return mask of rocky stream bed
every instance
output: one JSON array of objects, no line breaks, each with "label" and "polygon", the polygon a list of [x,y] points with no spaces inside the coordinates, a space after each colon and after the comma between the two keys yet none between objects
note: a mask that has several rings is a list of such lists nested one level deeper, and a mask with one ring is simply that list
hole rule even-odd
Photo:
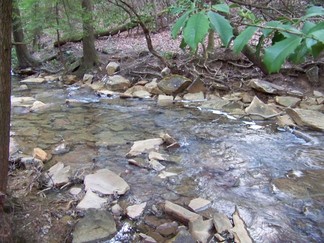
[{"label": "rocky stream bed", "polygon": [[[82,81],[73,76],[45,76],[31,77],[22,80],[15,78],[13,83],[11,138],[10,152],[12,161],[9,182],[10,203],[8,207],[13,219],[14,235],[18,242],[195,242],[319,242],[323,240],[324,219],[323,209],[324,203],[324,134],[324,94],[315,90],[312,95],[305,96],[301,90],[288,90],[260,79],[252,79],[247,83],[250,90],[222,95],[198,90],[200,86],[181,76],[172,75],[160,80],[141,81],[134,84],[122,76],[114,74],[118,65],[111,64],[107,68],[107,75],[100,81],[93,81],[93,75],[86,75]],[[257,96],[261,93],[271,95],[272,99],[265,103]]]}]

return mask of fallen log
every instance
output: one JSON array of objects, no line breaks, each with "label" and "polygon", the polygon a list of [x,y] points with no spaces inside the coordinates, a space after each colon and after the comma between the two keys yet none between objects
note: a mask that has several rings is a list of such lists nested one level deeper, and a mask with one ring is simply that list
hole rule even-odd
[{"label": "fallen log", "polygon": [[[95,38],[98,38],[104,36],[112,36],[118,34],[122,32],[131,30],[139,26],[139,23],[136,21],[131,21],[126,23],[110,29],[102,31],[96,31],[95,34]],[[54,47],[62,46],[63,45],[69,42],[78,42],[82,41],[82,35],[75,35],[77,36],[66,37],[68,38],[63,38],[59,41],[54,42]],[[146,19],[142,21],[146,23],[150,22],[154,20],[153,18],[146,18]]]}]

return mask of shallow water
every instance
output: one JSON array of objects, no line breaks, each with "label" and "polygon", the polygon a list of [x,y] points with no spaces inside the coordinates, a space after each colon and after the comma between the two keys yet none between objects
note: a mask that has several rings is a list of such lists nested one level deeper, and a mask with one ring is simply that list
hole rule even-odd
[{"label": "shallow water", "polygon": [[[129,183],[131,190],[125,197],[129,203],[148,202],[148,207],[169,200],[178,203],[187,202],[191,199],[199,196],[212,201],[212,208],[231,216],[237,206],[253,239],[257,242],[319,242],[323,239],[324,219],[323,209],[324,203],[324,134],[317,132],[306,132],[314,139],[308,143],[289,132],[277,130],[274,124],[261,124],[262,128],[255,130],[240,120],[232,120],[223,115],[219,115],[206,111],[174,105],[170,107],[158,107],[155,100],[123,100],[116,98],[100,98],[88,89],[76,87],[61,87],[55,82],[31,87],[30,91],[14,91],[13,96],[31,96],[45,103],[52,104],[46,110],[30,113],[27,108],[17,107],[13,108],[11,129],[22,153],[30,156],[34,147],[40,147],[47,151],[51,151],[64,140],[71,148],[70,152],[62,155],[53,155],[51,164],[61,161],[73,168],[76,172],[81,173],[99,168],[108,168],[122,176]],[[171,156],[173,162],[162,163],[166,166],[166,171],[177,172],[177,176],[162,179],[158,177],[158,173],[129,165],[125,156],[134,141],[159,137],[162,132],[168,133],[180,142],[181,147],[176,150],[160,152]],[[77,103],[66,104],[65,99],[77,99]],[[15,79],[14,88],[19,85]]]}]

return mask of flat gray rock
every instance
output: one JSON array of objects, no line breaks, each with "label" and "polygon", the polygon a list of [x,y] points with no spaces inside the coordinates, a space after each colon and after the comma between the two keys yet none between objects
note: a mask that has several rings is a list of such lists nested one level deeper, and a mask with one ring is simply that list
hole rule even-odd
[{"label": "flat gray rock", "polygon": [[90,190],[101,193],[105,195],[109,195],[117,193],[119,195],[125,194],[130,188],[128,184],[119,176],[113,172],[107,169],[102,169],[100,170],[99,170],[93,174],[88,174],[90,175],[85,176],[84,182],[86,191],[90,189]]},{"label": "flat gray rock", "polygon": [[280,86],[270,83],[270,82],[258,79],[251,79],[248,84],[248,86],[254,89],[265,93],[272,94],[278,94],[284,91],[284,88]]},{"label": "flat gray rock", "polygon": [[324,114],[321,112],[313,110],[300,109],[296,108],[297,109],[287,109],[287,114],[300,126],[304,126],[317,130],[324,131]]},{"label": "flat gray rock", "polygon": [[194,211],[196,212],[201,211],[206,209],[211,205],[211,201],[201,198],[196,198],[192,200],[191,200],[188,206]]},{"label": "flat gray rock", "polygon": [[88,209],[92,208],[99,209],[108,201],[104,198],[99,197],[98,195],[94,193],[90,190],[88,190],[85,195],[83,199],[81,200],[77,206],[78,209]]},{"label": "flat gray rock", "polygon": [[220,234],[225,231],[228,231],[233,227],[230,221],[226,215],[221,213],[214,213],[213,218],[214,225],[217,233],[221,233]]},{"label": "flat gray rock", "polygon": [[253,99],[252,103],[245,109],[245,112],[253,117],[253,119],[263,120],[264,119],[278,113],[274,108],[264,103],[256,96]]},{"label": "flat gray rock", "polygon": [[297,103],[301,101],[301,99],[296,97],[286,96],[276,96],[275,99],[276,103],[278,103],[280,105],[287,107],[294,107],[298,104]]},{"label": "flat gray rock", "polygon": [[200,218],[202,218],[203,217],[182,207],[169,201],[166,201],[165,204],[164,208],[166,213],[185,224],[187,224],[190,222],[192,222]]},{"label": "flat gray rock", "polygon": [[149,152],[155,150],[159,147],[159,145],[163,144],[163,140],[160,138],[155,138],[153,139],[141,140],[134,142],[133,146],[132,146],[130,151],[127,153],[126,157],[132,157],[142,154],[140,153]]},{"label": "flat gray rock", "polygon": [[233,215],[233,219],[234,227],[229,231],[234,234],[235,242],[253,243],[251,242],[253,242],[247,230],[244,222],[240,216],[238,210],[236,209]]},{"label": "flat gray rock", "polygon": [[76,225],[73,234],[73,243],[95,242],[99,242],[110,238],[117,231],[115,222],[113,216],[109,212],[101,210],[89,209],[86,213],[85,217],[80,219]]}]

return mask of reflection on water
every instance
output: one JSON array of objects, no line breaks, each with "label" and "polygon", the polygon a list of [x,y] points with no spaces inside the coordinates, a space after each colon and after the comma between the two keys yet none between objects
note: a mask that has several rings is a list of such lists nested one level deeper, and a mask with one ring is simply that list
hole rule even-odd
[{"label": "reflection on water", "polygon": [[[230,216],[236,204],[255,242],[320,242],[323,237],[324,221],[323,211],[324,201],[323,189],[324,177],[324,134],[311,132],[310,136],[316,137],[318,144],[307,143],[289,132],[274,131],[272,124],[258,130],[252,130],[241,121],[230,120],[224,116],[192,109],[188,109],[177,106],[171,107],[158,107],[154,100],[136,100],[100,99],[88,89],[78,87],[63,89],[53,83],[31,88],[31,91],[14,92],[14,96],[31,96],[45,103],[51,103],[50,107],[43,111],[31,113],[24,107],[13,107],[12,131],[21,151],[29,156],[35,146],[51,151],[64,140],[71,147],[70,152],[60,155],[53,155],[52,163],[59,161],[71,166],[74,170],[99,168],[106,167],[118,173],[131,185],[131,191],[127,196],[129,201],[138,202],[147,201],[149,205],[167,200],[183,202],[198,196],[211,200],[213,209],[220,211]],[[178,176],[160,180],[156,172],[144,170],[129,165],[125,156],[133,141],[158,137],[161,132],[167,132],[181,143],[181,148],[175,151],[163,151],[179,162],[165,164],[168,171],[177,172]],[[66,103],[65,99],[76,99],[77,103]]]}]

